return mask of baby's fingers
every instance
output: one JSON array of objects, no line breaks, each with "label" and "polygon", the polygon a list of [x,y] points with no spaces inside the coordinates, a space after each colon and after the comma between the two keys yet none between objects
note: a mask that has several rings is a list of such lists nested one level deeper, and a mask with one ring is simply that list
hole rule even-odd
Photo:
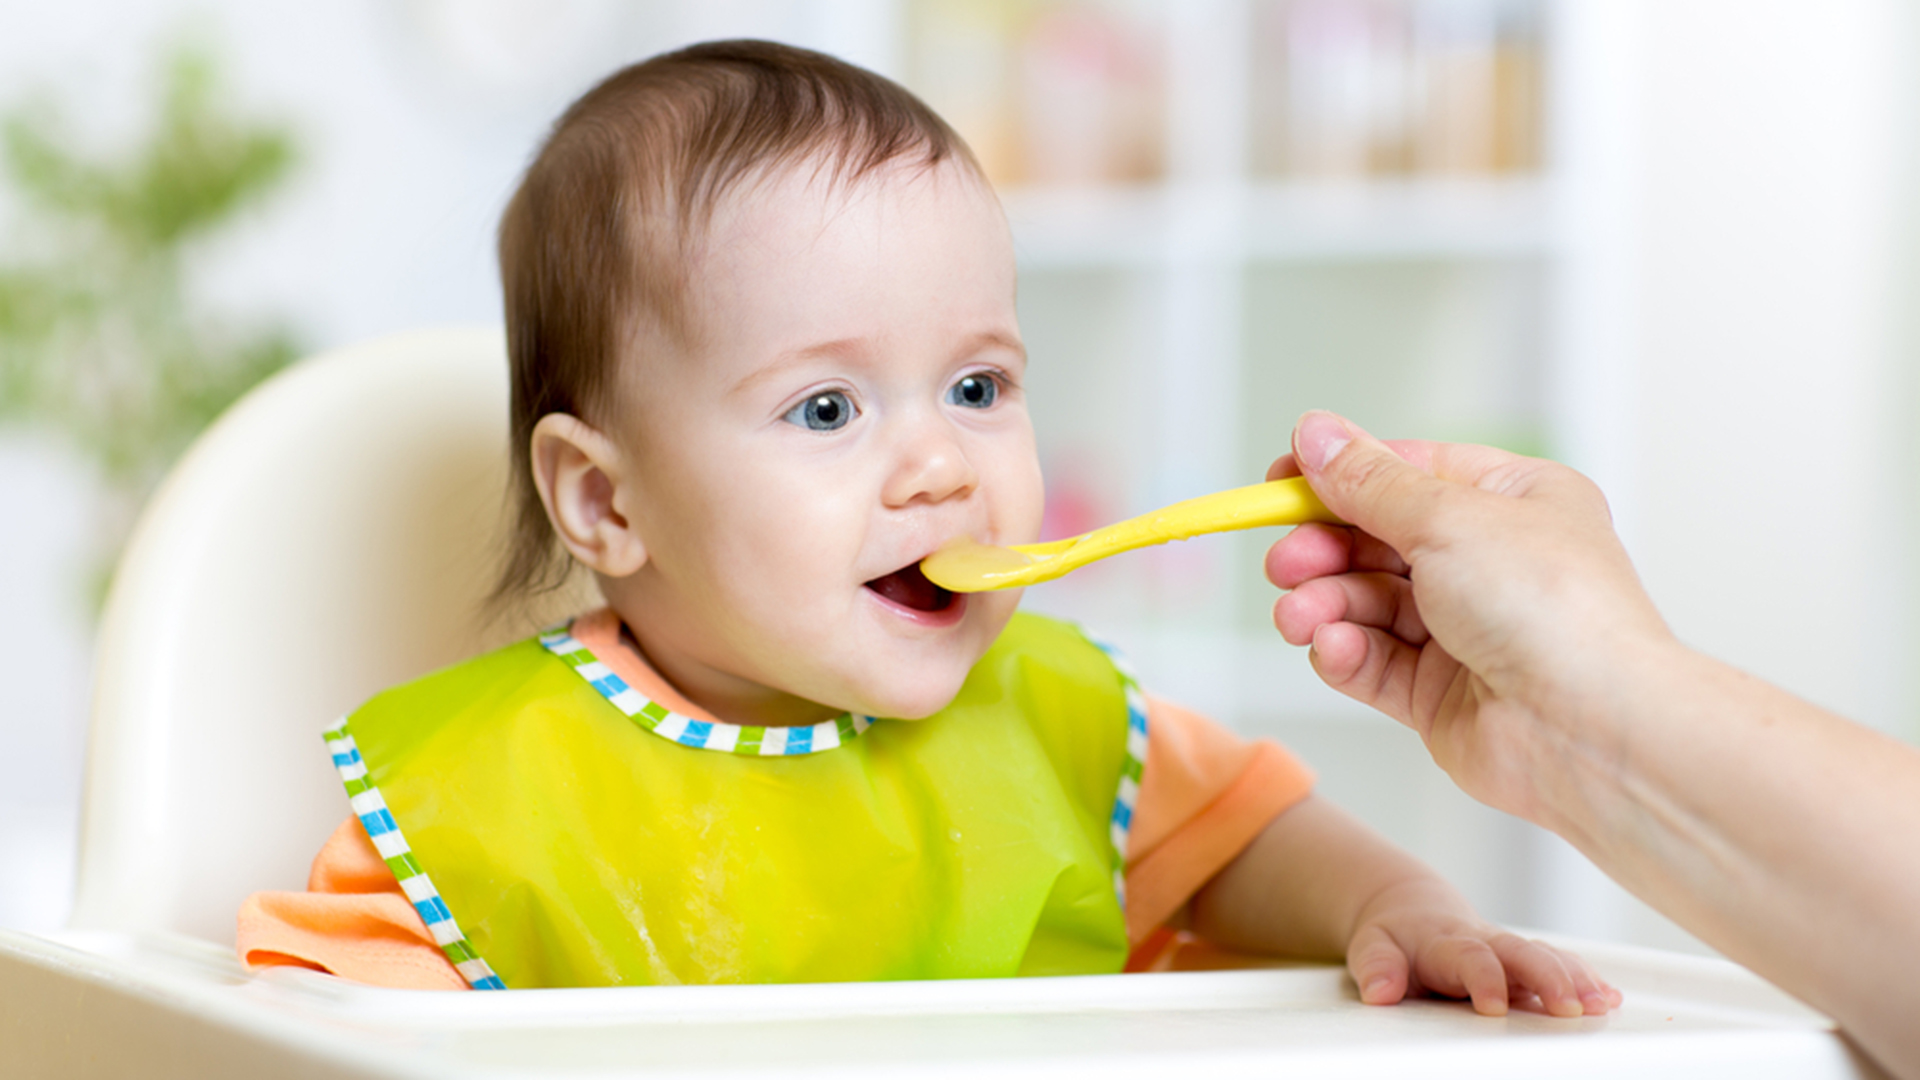
[{"label": "baby's fingers", "polygon": [[1560,950],[1556,950],[1568,968],[1586,1015],[1602,1015],[1622,1004],[1624,997],[1622,993],[1599,977],[1580,955]]},{"label": "baby's fingers", "polygon": [[1356,933],[1348,948],[1347,965],[1359,991],[1363,1003],[1374,1005],[1392,1005],[1406,997],[1409,986],[1409,963],[1404,952],[1385,931],[1376,926],[1366,926]]},{"label": "baby's fingers", "polygon": [[1449,997],[1470,999],[1476,1012],[1489,1016],[1504,1016],[1508,1010],[1508,976],[1493,948],[1485,941],[1475,937],[1455,936],[1434,939],[1422,947],[1415,974],[1426,989]]},{"label": "baby's fingers", "polygon": [[1587,990],[1598,993],[1591,976],[1575,958],[1548,945],[1528,941],[1517,934],[1501,934],[1491,941],[1496,954],[1507,969],[1507,980],[1518,990],[1531,990],[1551,1017],[1579,1017],[1587,1011],[1580,992],[1580,979],[1591,980]]}]

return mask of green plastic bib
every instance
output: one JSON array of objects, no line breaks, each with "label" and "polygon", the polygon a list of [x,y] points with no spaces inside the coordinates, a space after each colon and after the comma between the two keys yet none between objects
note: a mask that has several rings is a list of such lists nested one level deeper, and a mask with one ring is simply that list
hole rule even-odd
[{"label": "green plastic bib", "polygon": [[952,705],[922,722],[845,718],[809,729],[734,728],[679,718],[639,696],[563,630],[500,650],[378,695],[327,735],[361,822],[442,946],[475,988],[917,979],[1118,972],[1127,950],[1117,868],[1145,755],[1145,714],[1136,689],[1108,654],[1066,624],[1021,614],[974,669]]}]

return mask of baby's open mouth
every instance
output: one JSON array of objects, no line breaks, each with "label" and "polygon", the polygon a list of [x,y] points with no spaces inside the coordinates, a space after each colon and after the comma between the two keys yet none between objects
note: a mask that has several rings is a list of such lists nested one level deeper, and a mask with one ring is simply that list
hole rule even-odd
[{"label": "baby's open mouth", "polygon": [[952,605],[956,594],[929,581],[921,571],[919,563],[915,562],[887,575],[866,582],[865,586],[885,598],[910,609],[929,612],[944,611]]}]

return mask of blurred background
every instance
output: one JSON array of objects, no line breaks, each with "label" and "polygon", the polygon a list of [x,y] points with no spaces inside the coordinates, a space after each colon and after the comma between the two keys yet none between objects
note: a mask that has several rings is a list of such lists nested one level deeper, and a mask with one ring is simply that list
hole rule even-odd
[{"label": "blurred background", "polygon": [[[1690,643],[1881,730],[1919,740],[1920,464],[1920,229],[1915,226],[1915,0],[710,0],[646,3],[611,0],[93,0],[5,7],[0,55],[0,734],[16,764],[0,793],[0,926],[54,929],[71,901],[91,638],[109,567],[141,500],[192,435],[247,386],[301,355],[399,330],[499,320],[491,237],[497,215],[544,128],[573,97],[618,65],[700,38],[759,35],[824,49],[903,81],[961,129],[1001,188],[1022,263],[1021,308],[1054,535],[1067,535],[1164,502],[1259,479],[1304,408],[1333,407],[1386,436],[1474,440],[1562,459],[1600,480],[1643,575],[1677,632]],[[1153,689],[1303,752],[1331,795],[1442,869],[1492,917],[1530,926],[1673,947],[1700,948],[1550,836],[1470,802],[1427,759],[1415,736],[1325,690],[1273,630],[1259,555],[1274,535],[1241,535],[1155,549],[1028,592],[1029,606],[1083,618],[1132,652]]]}]

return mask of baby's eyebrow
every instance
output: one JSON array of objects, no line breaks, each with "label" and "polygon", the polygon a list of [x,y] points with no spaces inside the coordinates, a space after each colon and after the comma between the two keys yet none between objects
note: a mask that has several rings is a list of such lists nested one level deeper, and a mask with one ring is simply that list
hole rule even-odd
[{"label": "baby's eyebrow", "polygon": [[987,329],[972,335],[965,341],[959,351],[959,355],[970,355],[986,348],[998,348],[1014,353],[1024,362],[1027,355],[1025,347],[1018,335],[998,329]]},{"label": "baby's eyebrow", "polygon": [[760,383],[777,376],[790,369],[820,358],[847,360],[856,359],[868,351],[868,338],[853,337],[829,341],[780,352],[769,362],[744,376],[731,388],[730,393],[737,394],[747,392]]},{"label": "baby's eyebrow", "polygon": [[[848,337],[814,344],[780,352],[769,362],[744,376],[731,387],[729,394],[746,393],[763,382],[776,377],[788,370],[822,358],[856,362],[873,355],[871,339],[866,337]],[[954,356],[967,356],[988,348],[1004,349],[1025,360],[1026,350],[1018,335],[998,328],[989,328],[966,336],[954,351]]]}]

